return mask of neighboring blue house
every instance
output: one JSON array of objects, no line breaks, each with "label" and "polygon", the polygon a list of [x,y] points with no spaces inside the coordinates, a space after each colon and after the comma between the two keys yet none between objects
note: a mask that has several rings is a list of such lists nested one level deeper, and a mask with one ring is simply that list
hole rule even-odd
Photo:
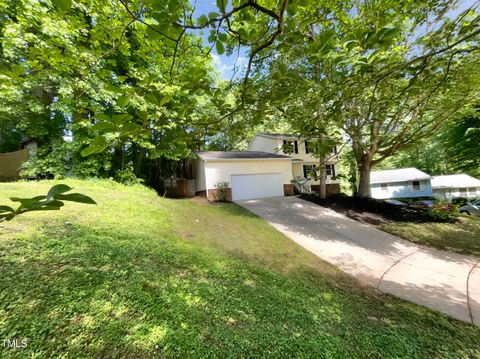
[{"label": "neighboring blue house", "polygon": [[382,199],[407,198],[432,197],[433,195],[431,180],[431,176],[415,168],[406,168],[402,169],[397,169],[371,172],[370,180],[371,186],[371,193],[373,198]]}]

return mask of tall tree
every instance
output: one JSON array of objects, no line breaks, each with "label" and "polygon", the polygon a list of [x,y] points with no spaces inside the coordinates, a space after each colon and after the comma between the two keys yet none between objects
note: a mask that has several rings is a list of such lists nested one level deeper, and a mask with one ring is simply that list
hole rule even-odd
[{"label": "tall tree", "polygon": [[464,109],[458,118],[448,124],[440,136],[443,142],[447,160],[448,158],[450,168],[455,171],[464,171],[475,176],[480,176],[480,105],[478,104],[469,108]]},{"label": "tall tree", "polygon": [[[343,129],[353,150],[360,174],[358,194],[364,197],[370,197],[370,172],[372,168],[401,149],[416,143],[453,118],[459,110],[477,98],[479,88],[479,51],[480,15],[473,7],[452,19],[444,14],[451,10],[448,3],[439,1],[413,3],[381,1],[377,2],[361,2],[353,1],[315,8],[305,7],[296,20],[306,25],[297,27],[294,40],[289,40],[285,32],[286,40],[273,50],[266,67],[259,67],[259,75],[269,73],[262,90],[267,96],[268,102],[284,108],[297,104],[308,109],[302,118],[313,127],[321,128],[310,103],[323,107],[323,124],[336,123]],[[310,74],[314,71],[321,71],[314,82]],[[303,37],[297,35],[301,29]],[[303,121],[294,118],[295,123]],[[288,81],[288,90],[284,85]]]}]

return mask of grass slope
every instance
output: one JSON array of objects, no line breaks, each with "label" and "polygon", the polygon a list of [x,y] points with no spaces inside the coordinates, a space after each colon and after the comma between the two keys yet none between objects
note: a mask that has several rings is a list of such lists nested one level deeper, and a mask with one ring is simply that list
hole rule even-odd
[{"label": "grass slope", "polygon": [[416,243],[444,250],[465,254],[472,254],[480,257],[480,217],[461,216],[459,223],[420,223],[395,222],[379,225],[380,229]]},{"label": "grass slope", "polygon": [[[156,357],[303,356],[322,358],[344,358],[480,357],[480,329],[365,287],[297,246],[257,217],[233,204],[210,205],[188,200],[170,200],[158,198],[154,192],[138,186],[128,188],[106,181],[65,181],[79,191],[91,196],[99,203],[96,207],[69,203],[59,212],[30,213],[0,226],[0,338],[29,339],[26,349],[0,348],[1,358],[83,357],[142,358]],[[5,204],[8,196],[28,196],[45,193],[53,182],[0,184],[0,203]]]}]

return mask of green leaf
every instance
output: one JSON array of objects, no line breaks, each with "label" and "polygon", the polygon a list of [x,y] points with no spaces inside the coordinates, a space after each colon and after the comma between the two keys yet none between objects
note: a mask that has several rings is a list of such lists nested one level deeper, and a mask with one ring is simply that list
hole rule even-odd
[{"label": "green leaf", "polygon": [[153,40],[158,40],[162,38],[163,38],[161,31],[161,30],[158,26],[152,25],[151,25],[147,27],[146,32],[149,38],[150,38]]},{"label": "green leaf", "polygon": [[15,215],[13,214],[0,214],[0,222],[5,221],[3,220],[9,221],[15,217]]},{"label": "green leaf", "polygon": [[47,196],[47,200],[49,200],[53,199],[55,195],[56,195],[70,191],[72,188],[67,185],[63,184],[59,184],[54,186],[48,191]]},{"label": "green leaf", "polygon": [[93,199],[88,196],[78,193],[73,193],[69,194],[59,194],[55,196],[55,200],[68,201],[81,203],[90,204],[96,204],[96,203]]},{"label": "green leaf", "polygon": [[167,95],[163,97],[160,101],[159,105],[162,106],[167,103],[171,101],[173,98],[173,96],[169,95]]},{"label": "green leaf", "polygon": [[89,146],[85,148],[81,151],[81,155],[85,157],[94,154],[100,153],[104,151],[107,147],[106,139],[102,136],[97,136],[94,140],[90,142]]},{"label": "green leaf", "polygon": [[216,43],[216,50],[218,54],[218,55],[222,55],[225,51],[225,49],[223,43],[221,41],[217,40]]},{"label": "green leaf", "polygon": [[213,30],[211,30],[207,40],[209,41],[207,42],[214,42],[216,38],[216,32]]},{"label": "green leaf", "polygon": [[208,22],[209,20],[207,16],[206,15],[202,15],[197,19],[197,23],[201,26],[205,26]]},{"label": "green leaf", "polygon": [[226,9],[226,0],[216,0],[216,4],[219,10],[223,13],[225,13]]},{"label": "green leaf", "polygon": [[102,136],[96,136],[90,143],[90,145],[99,146],[103,146],[107,144],[105,138]]},{"label": "green leaf", "polygon": [[24,208],[33,210],[34,209],[39,208],[45,203],[39,202],[41,201],[34,200],[30,198],[11,198],[12,201],[16,202],[20,202],[22,207]]},{"label": "green leaf", "polygon": [[112,119],[114,123],[123,123],[132,119],[133,117],[133,115],[129,114],[116,114],[112,116]]},{"label": "green leaf", "polygon": [[137,114],[142,120],[147,121],[148,119],[148,113],[145,111],[141,111],[137,112]]},{"label": "green leaf", "polygon": [[157,97],[153,94],[147,94],[145,97],[145,99],[154,104],[157,105],[159,104]]},{"label": "green leaf", "polygon": [[124,125],[123,125],[121,129],[122,134],[123,133],[126,133],[137,132],[142,130],[142,127],[139,125],[135,123],[128,123]]},{"label": "green leaf", "polygon": [[58,8],[64,11],[68,11],[71,8],[72,4],[72,0],[52,0],[53,4]]},{"label": "green leaf", "polygon": [[12,207],[1,205],[0,208],[0,213],[7,212],[14,212],[14,209]]},{"label": "green leaf", "polygon": [[211,20],[216,18],[220,16],[221,15],[215,12],[211,12],[208,14],[208,18]]},{"label": "green leaf", "polygon": [[108,147],[106,146],[93,146],[91,145],[85,148],[81,151],[81,155],[84,157],[86,157],[93,154],[97,154],[102,152]]},{"label": "green leaf", "polygon": [[94,120],[95,119],[106,121],[110,121],[111,120],[110,116],[109,116],[105,114],[98,114],[94,116]]},{"label": "green leaf", "polygon": [[225,42],[229,39],[228,38],[227,34],[223,33],[219,33],[218,35],[218,39],[219,37],[220,41]]},{"label": "green leaf", "polygon": [[94,124],[92,127],[93,130],[98,131],[104,133],[109,132],[113,132],[115,131],[115,127],[113,124],[106,122],[102,122],[104,121]]},{"label": "green leaf", "polygon": [[117,99],[117,103],[118,105],[124,107],[122,106],[126,106],[129,103],[130,99],[128,96],[122,96]]},{"label": "green leaf", "polygon": [[123,95],[123,90],[120,88],[114,85],[110,84],[109,83],[106,87],[106,90],[110,92],[121,94]]},{"label": "green leaf", "polygon": [[22,212],[25,212],[34,211],[53,210],[60,210],[60,208],[64,206],[64,203],[60,201],[54,200],[52,201],[47,203],[42,205],[43,206],[37,207],[27,208],[27,209]]}]

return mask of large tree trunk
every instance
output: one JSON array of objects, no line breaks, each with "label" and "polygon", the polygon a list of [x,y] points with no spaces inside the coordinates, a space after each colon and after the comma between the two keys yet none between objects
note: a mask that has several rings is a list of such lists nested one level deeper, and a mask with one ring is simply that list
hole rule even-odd
[{"label": "large tree trunk", "polygon": [[363,160],[358,164],[359,166],[359,182],[358,191],[357,195],[360,197],[367,198],[371,198],[370,175],[372,164],[371,165],[371,161],[368,157]]}]

